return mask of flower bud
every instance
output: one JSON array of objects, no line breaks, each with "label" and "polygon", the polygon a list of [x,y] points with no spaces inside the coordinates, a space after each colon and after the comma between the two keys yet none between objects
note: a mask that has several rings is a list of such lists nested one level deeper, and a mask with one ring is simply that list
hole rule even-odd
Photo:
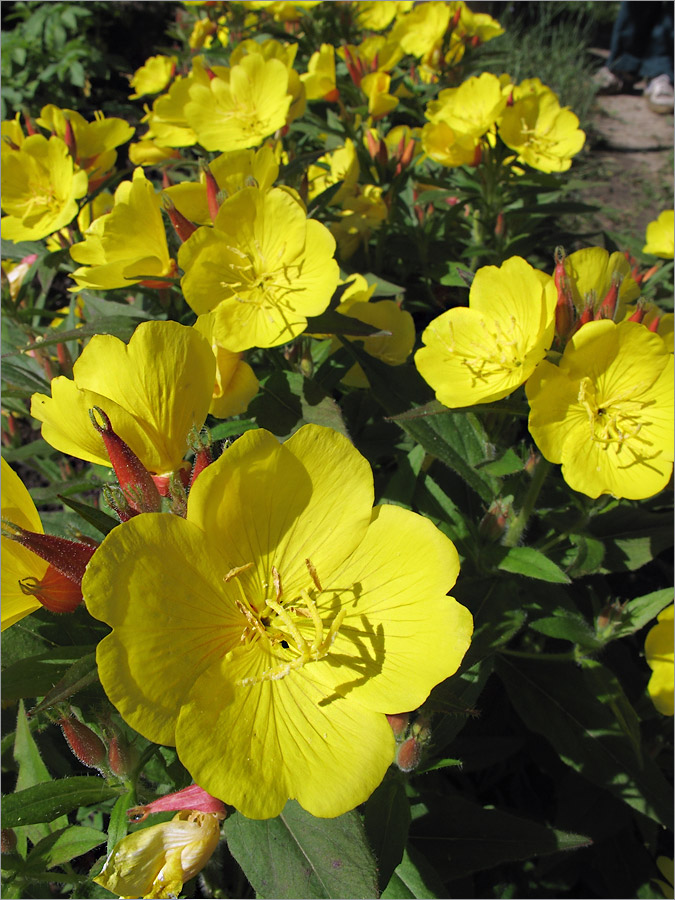
[{"label": "flower bud", "polygon": [[134,822],[143,822],[150,814],[160,812],[186,810],[194,810],[217,815],[221,819],[226,817],[226,807],[223,802],[209,794],[195,783],[184,789],[165,795],[147,804],[134,807],[127,810],[127,817]]},{"label": "flower bud", "polygon": [[387,719],[393,731],[395,738],[398,739],[402,737],[408,728],[410,721],[410,713],[406,712],[405,713],[393,714],[387,714]]},{"label": "flower bud", "polygon": [[87,565],[97,547],[60,537],[29,531],[3,518],[2,536],[19,543],[53,566],[56,570],[76,584],[80,585]]},{"label": "flower bud", "polygon": [[657,315],[647,326],[648,330],[654,333],[658,333],[658,327],[660,323],[661,317]]},{"label": "flower bud", "polygon": [[73,160],[73,161],[77,161],[77,148],[76,141],[72,125],[67,115],[65,118],[65,124],[64,141],[67,147],[69,153]]},{"label": "flower bud", "polygon": [[215,221],[220,207],[219,194],[219,186],[208,165],[203,162],[202,167],[205,178],[208,208],[212,221]]},{"label": "flower bud", "polygon": [[[123,493],[130,506],[138,512],[159,512],[161,508],[161,498],[152,477],[132,450],[113,430],[108,415],[99,407],[95,407],[89,412],[92,423],[103,439],[107,452]],[[100,425],[96,420],[94,412],[100,416],[104,424]]]},{"label": "flower bud", "polygon": [[101,739],[86,725],[71,715],[70,717],[62,717],[59,723],[64,736],[71,750],[78,760],[86,766],[100,770],[106,759],[106,749]]},{"label": "flower bud", "polygon": [[504,535],[509,517],[512,511],[510,502],[506,499],[499,498],[493,501],[488,510],[483,517],[479,525],[479,534],[491,541],[497,541]]},{"label": "flower bud", "polygon": [[133,746],[121,735],[114,733],[109,737],[108,746],[108,765],[111,771],[119,777],[125,777],[132,771],[136,763],[137,754]]},{"label": "flower bud", "polygon": [[169,196],[162,193],[162,202],[176,233],[181,241],[184,242],[197,230],[197,226],[185,217],[177,208]]},{"label": "flower bud", "polygon": [[613,320],[617,304],[620,285],[623,279],[622,275],[618,272],[614,272],[612,275],[610,288],[600,304],[595,314],[595,320],[606,319]]},{"label": "flower bud", "polygon": [[400,770],[407,773],[413,771],[419,764],[421,757],[421,746],[417,739],[411,736],[399,746],[396,756],[396,764]]},{"label": "flower bud", "polygon": [[629,317],[628,321],[639,323],[643,321],[647,310],[643,302],[638,301],[636,311]]},{"label": "flower bud", "polygon": [[14,852],[17,845],[17,838],[15,832],[10,828],[2,828],[0,832],[0,851],[2,854]]},{"label": "flower bud", "polygon": [[193,427],[188,437],[188,441],[190,448],[195,452],[195,456],[189,481],[189,486],[191,489],[197,478],[205,468],[213,462],[212,443],[210,433],[205,427],[200,431]]},{"label": "flower bud", "polygon": [[27,577],[19,581],[19,586],[23,594],[33,596],[44,608],[54,613],[72,613],[83,600],[80,585],[64,575],[50,564],[41,580],[32,577]]}]

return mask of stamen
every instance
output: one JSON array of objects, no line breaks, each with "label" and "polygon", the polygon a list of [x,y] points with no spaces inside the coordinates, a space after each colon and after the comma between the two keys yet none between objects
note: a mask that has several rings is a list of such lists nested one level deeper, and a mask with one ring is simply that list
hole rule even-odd
[{"label": "stamen", "polygon": [[254,563],[251,562],[242,566],[232,568],[224,577],[224,581],[228,582],[242,573],[248,570],[253,567]]},{"label": "stamen", "polygon": [[279,602],[282,594],[282,590],[281,579],[280,575],[276,567],[272,565],[272,571],[273,581],[275,592],[275,599],[277,603]]},{"label": "stamen", "polygon": [[309,558],[305,558],[305,563],[314,584],[319,592],[323,591],[316,569],[312,563]]}]

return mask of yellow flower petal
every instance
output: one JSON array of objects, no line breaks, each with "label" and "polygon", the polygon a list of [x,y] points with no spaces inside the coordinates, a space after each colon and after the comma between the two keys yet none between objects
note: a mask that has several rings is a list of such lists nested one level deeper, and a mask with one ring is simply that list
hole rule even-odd
[{"label": "yellow flower petal", "polygon": [[648,692],[657,710],[668,717],[674,714],[674,646],[673,630],[674,606],[670,605],[657,616],[657,624],[652,627],[647,635],[645,642],[645,652],[646,660],[653,672],[648,685]]}]

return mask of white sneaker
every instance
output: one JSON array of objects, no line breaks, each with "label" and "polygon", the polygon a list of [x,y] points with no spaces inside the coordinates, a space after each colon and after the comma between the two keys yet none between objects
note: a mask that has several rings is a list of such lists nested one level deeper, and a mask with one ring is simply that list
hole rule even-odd
[{"label": "white sneaker", "polygon": [[673,113],[675,96],[672,84],[667,74],[662,74],[650,80],[644,91],[649,106],[652,111],[660,114]]}]

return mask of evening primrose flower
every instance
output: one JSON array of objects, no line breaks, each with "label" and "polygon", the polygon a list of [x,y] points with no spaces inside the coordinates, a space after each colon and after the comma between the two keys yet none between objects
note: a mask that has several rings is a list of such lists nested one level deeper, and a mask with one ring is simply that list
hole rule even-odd
[{"label": "evening primrose flower", "polygon": [[276,59],[282,62],[286,67],[288,75],[287,93],[291,95],[291,103],[285,120],[287,124],[304,114],[306,107],[306,97],[305,88],[299,74],[293,67],[294,62],[298,47],[298,43],[285,44],[272,38],[259,42],[251,38],[240,42],[231,54],[230,61],[231,68],[237,65],[249,54],[257,54],[262,56],[264,60]]},{"label": "evening primrose flower", "polygon": [[318,159],[315,164],[310,165],[307,170],[308,184],[308,198],[312,200],[328,188],[339,181],[343,182],[332,199],[332,203],[338,204],[354,191],[358,181],[360,170],[359,163],[354,142],[348,137],[344,145],[326,154]]},{"label": "evening primrose flower", "polygon": [[342,208],[338,220],[332,223],[330,229],[337,242],[341,257],[347,260],[358,248],[359,244],[367,242],[373,232],[387,219],[389,212],[388,208],[382,197],[382,187],[374,185],[367,184],[358,186],[342,200]]},{"label": "evening primrose flower", "polygon": [[[420,707],[434,686],[455,672],[469,644],[472,626],[470,613],[446,594],[458,574],[458,556],[452,543],[427,519],[399,506],[372,506],[374,491],[371,468],[346,437],[331,429],[307,424],[282,445],[266,430],[248,431],[201,473],[189,494],[186,519],[166,514],[138,516],[109,533],[88,567],[84,592],[89,611],[114,629],[98,646],[97,663],[104,690],[129,725],[154,742],[175,745],[181,762],[205,791],[256,819],[276,817],[292,797],[314,816],[335,817],[368,799],[394,759],[395,740],[385,714]],[[179,637],[181,664],[165,652]]]},{"label": "evening primrose flower", "polygon": [[187,437],[192,427],[201,428],[206,418],[212,395],[215,377],[215,360],[208,341],[193,328],[166,321],[140,323],[127,344],[112,335],[94,335],[74,364],[72,380],[60,375],[51,381],[51,397],[37,393],[32,396],[31,415],[42,423],[42,438],[57,450],[87,461],[106,466],[111,466],[103,441],[91,423],[88,411],[95,407],[102,409],[111,421],[114,432],[130,447],[148,471],[156,475],[169,474],[178,469],[188,448]]},{"label": "evening primrose flower", "polygon": [[169,821],[147,827],[126,836],[117,843],[106,860],[103,869],[93,881],[107,890],[124,898],[169,898],[178,896],[185,882],[197,875],[210,859],[220,840],[220,818],[213,813],[185,810],[180,812]]},{"label": "evening primrose flower", "polygon": [[242,149],[259,145],[266,138],[285,125],[293,98],[289,90],[289,70],[281,60],[274,58],[266,59],[259,53],[250,53],[230,69],[218,68],[218,75],[206,84],[196,83],[189,88],[189,101],[185,106],[186,119],[200,144],[209,151],[220,151]]},{"label": "evening primrose flower", "polygon": [[658,615],[656,625],[650,629],[645,641],[645,655],[647,663],[652,670],[652,674],[647,687],[648,692],[657,710],[664,715],[673,716],[674,712],[674,640],[673,636],[674,606],[670,605]]},{"label": "evening primrose flower", "polygon": [[166,283],[163,277],[170,279],[176,274],[175,261],[170,257],[160,207],[160,199],[151,182],[146,179],[141,167],[134,169],[133,180],[122,182],[115,192],[113,209],[107,214],[94,219],[83,240],[70,248],[71,257],[82,265],[71,274],[77,285],[72,290],[92,289],[105,290],[129,286],[136,283],[159,287]]},{"label": "evening primrose flower", "polygon": [[505,108],[507,99],[504,95],[500,79],[491,73],[484,73],[467,79],[458,87],[442,90],[436,99],[428,104],[425,116],[432,123],[444,122],[457,132],[479,138],[493,126]]},{"label": "evening primrose flower", "polygon": [[663,258],[672,259],[674,255],[675,210],[665,210],[659,214],[658,218],[647,225],[645,238],[646,242],[642,249],[642,253],[658,256]]},{"label": "evening primrose flower", "polygon": [[213,227],[200,227],[180,248],[178,257],[185,274],[181,282],[185,299],[199,315],[215,310],[214,336],[219,344],[234,352],[256,347],[272,347],[288,342],[305,330],[308,316],[316,316],[325,310],[337,285],[339,273],[334,257],[335,242],[328,229],[314,219],[307,219],[304,207],[289,191],[279,188],[263,191],[249,186],[237,192],[221,205]]},{"label": "evening primrose flower", "polygon": [[365,75],[361,81],[360,88],[368,99],[368,112],[374,121],[386,115],[398,105],[398,98],[389,93],[391,76],[381,70]]},{"label": "evening primrose flower", "polygon": [[357,12],[357,21],[361,29],[377,31],[382,31],[388,27],[394,19],[410,11],[413,7],[413,0],[359,0],[355,5]]},{"label": "evening primrose flower", "polygon": [[187,76],[176,78],[166,94],[161,95],[155,99],[151,110],[147,112],[142,121],[148,123],[149,129],[144,136],[144,141],[153,141],[157,146],[174,148],[191,146],[197,143],[197,136],[186,118],[186,107],[190,100],[190,89],[197,84],[207,88],[210,80],[200,56],[192,60],[192,70]]},{"label": "evening primrose flower", "polygon": [[590,247],[576,251],[565,258],[564,265],[573,302],[578,314],[582,314],[586,306],[590,303],[595,312],[609,292],[615,282],[617,287],[616,303],[622,308],[639,297],[641,291],[631,275],[631,266],[623,253],[616,251],[611,254],[605,249],[600,247]]},{"label": "evening primrose flower", "polygon": [[578,117],[567,107],[560,107],[556,94],[535,78],[523,82],[514,91],[514,103],[504,109],[499,126],[499,135],[507,146],[518,153],[518,160],[526,163],[535,169],[545,172],[565,172],[571,167],[572,158],[581,150],[585,142],[585,133],[580,129]]},{"label": "evening primrose flower", "polygon": [[526,385],[527,396],[531,407],[529,427],[532,436],[546,460],[562,464],[562,476],[573,489],[594,498],[604,494],[631,499],[643,499],[659,492],[669,482],[673,463],[673,395],[672,391],[673,361],[661,337],[636,322],[613,323],[609,318],[584,324],[567,344],[559,366],[542,361]]},{"label": "evening primrose flower", "polygon": [[62,138],[69,146],[76,164],[87,173],[90,191],[94,189],[110,174],[117,160],[117,152],[115,148],[129,140],[134,135],[134,128],[123,119],[114,117],[105,117],[101,110],[94,113],[94,122],[89,122],[77,111],[50,104],[42,108],[37,124]]},{"label": "evening primrose flower", "polygon": [[439,0],[429,0],[416,6],[407,14],[399,18],[390,34],[390,39],[398,43],[405,53],[418,57],[422,57],[432,49],[443,37],[449,26],[451,12],[448,4]]},{"label": "evening primrose flower", "polygon": [[440,402],[451,408],[495,401],[505,397],[528,379],[551,345],[554,336],[556,293],[553,279],[532,267],[521,257],[511,257],[501,267],[489,266],[477,270],[470,290],[469,307],[456,307],[443,313],[431,322],[422,335],[424,347],[415,354],[415,363],[422,377],[433,387]]},{"label": "evening primrose flower", "polygon": [[198,316],[194,328],[209,341],[216,361],[215,380],[211,402],[208,412],[218,418],[227,418],[244,412],[253,398],[258,393],[259,382],[250,366],[243,359],[243,354],[230,351],[220,345],[213,335],[215,319],[214,313]]},{"label": "evening primrose flower", "polygon": [[78,200],[86,194],[88,182],[86,173],[75,166],[66,143],[60,138],[55,136],[48,139],[39,133],[27,137],[17,149],[12,149],[7,143],[2,142],[2,166],[1,179],[2,209],[6,214],[1,221],[2,237],[13,241],[29,241],[44,238],[70,223],[78,212]]},{"label": "evening primrose flower", "polygon": [[155,55],[146,60],[143,66],[136,70],[130,80],[130,86],[135,92],[129,95],[129,99],[137,99],[145,95],[159,93],[165,89],[171,80],[175,72],[177,61],[177,56]]},{"label": "evening primrose flower", "polygon": [[339,95],[336,85],[335,58],[335,47],[331,44],[323,44],[309,59],[307,72],[300,77],[305,87],[307,100],[322,100],[335,101]]}]

